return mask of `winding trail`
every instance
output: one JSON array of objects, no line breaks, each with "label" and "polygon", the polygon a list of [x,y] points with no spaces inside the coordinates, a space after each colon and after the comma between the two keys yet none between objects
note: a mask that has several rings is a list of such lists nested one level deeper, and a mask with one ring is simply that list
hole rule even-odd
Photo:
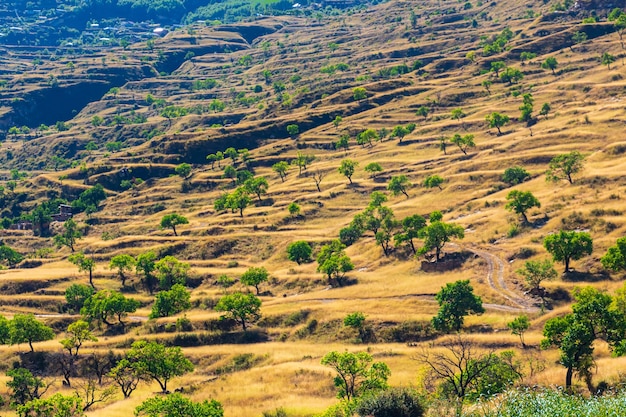
[{"label": "winding trail", "polygon": [[[516,293],[509,289],[505,280],[505,276],[506,264],[504,260],[490,252],[483,249],[477,249],[473,247],[464,247],[463,249],[473,253],[486,261],[487,265],[487,281],[490,287],[497,292],[512,305],[484,304],[488,308],[510,311],[525,312],[536,312],[540,309],[535,306],[533,300]],[[461,247],[456,244],[449,244],[449,246],[455,247],[460,249]]]},{"label": "winding trail", "polygon": [[[485,260],[487,266],[486,283],[505,300],[508,304],[482,303],[486,309],[517,313],[533,313],[539,311],[533,300],[511,290],[507,285],[505,278],[505,273],[507,266],[505,261],[493,253],[484,248],[464,247],[454,243],[448,243],[448,247],[458,250],[466,250]],[[412,293],[401,295],[379,296],[350,297],[350,300],[378,300],[385,299],[394,300],[419,299],[425,302],[435,303],[435,294],[429,293]],[[324,302],[347,301],[349,298],[338,298],[320,297],[297,299],[296,297],[305,294],[294,294],[288,298],[293,302],[301,303],[306,302]],[[38,318],[80,318],[80,315],[70,314],[60,314],[43,313],[34,315]],[[132,315],[126,318],[132,322],[146,322],[148,317]],[[328,290],[328,288],[316,292],[320,294]],[[15,312],[2,311],[2,313],[14,314]],[[315,293],[305,293],[310,296]]]},{"label": "winding trail", "polygon": [[[506,263],[503,259],[485,249],[479,249],[471,247],[462,247],[453,243],[448,243],[448,247],[452,247],[458,250],[464,249],[475,254],[485,260],[487,265],[487,269],[486,276],[488,285],[509,303],[507,304],[483,303],[483,305],[486,309],[510,312],[515,313],[533,313],[539,311],[533,300],[513,291],[508,287],[505,279]],[[376,300],[385,299],[406,300],[407,298],[420,299],[427,302],[435,303],[435,294],[418,293],[379,297],[351,297],[350,300]],[[335,298],[318,297],[299,300],[292,300],[299,303],[315,301],[322,302],[347,301],[347,298]],[[296,297],[303,294],[295,294],[289,298]],[[327,287],[319,292],[328,291]]]}]

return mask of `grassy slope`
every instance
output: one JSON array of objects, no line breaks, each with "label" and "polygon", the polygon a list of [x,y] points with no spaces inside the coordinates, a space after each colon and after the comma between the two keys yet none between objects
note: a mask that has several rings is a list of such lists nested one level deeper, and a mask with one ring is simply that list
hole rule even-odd
[{"label": "grassy slope", "polygon": [[[426,295],[436,293],[443,283],[468,278],[486,303],[507,305],[508,301],[486,284],[486,264],[479,258],[467,263],[464,269],[444,274],[422,273],[414,259],[385,258],[370,236],[347,249],[355,264],[356,286],[328,290],[314,263],[298,266],[286,260],[285,247],[297,238],[320,244],[331,239],[366,205],[372,190],[383,190],[391,175],[406,174],[413,183],[409,198],[391,196],[388,203],[398,217],[438,210],[467,229],[461,247],[482,248],[506,260],[523,247],[534,248],[538,259],[548,256],[541,246],[542,237],[559,229],[571,213],[581,213],[594,238],[595,254],[572,265],[578,270],[596,272],[600,255],[626,230],[621,215],[591,216],[592,209],[621,210],[623,155],[611,151],[621,143],[623,67],[618,61],[610,71],[596,60],[607,49],[616,55],[620,50],[617,34],[604,35],[571,50],[566,45],[551,54],[541,55],[522,66],[514,52],[501,57],[526,73],[521,86],[535,97],[535,110],[548,101],[553,109],[547,120],[541,117],[531,132],[517,121],[506,126],[501,137],[485,126],[484,115],[496,110],[517,118],[522,98],[510,96],[508,85],[494,82],[489,95],[480,84],[493,75],[478,73],[494,58],[479,58],[475,65],[463,59],[468,51],[478,51],[479,34],[497,34],[507,25],[518,34],[511,42],[514,50],[524,50],[529,40],[551,44],[562,32],[584,29],[574,22],[548,23],[519,18],[526,8],[502,1],[494,8],[482,6],[494,20],[480,21],[478,30],[463,22],[427,25],[427,17],[420,17],[418,31],[406,30],[410,6],[423,15],[437,8],[436,4],[391,2],[379,6],[372,12],[326,19],[319,24],[311,19],[282,18],[284,28],[266,38],[273,43],[267,57],[259,46],[230,54],[196,56],[168,77],[131,83],[116,96],[91,104],[76,116],[71,132],[46,136],[26,144],[14,140],[2,147],[18,153],[40,149],[43,153],[70,137],[86,144],[94,131],[114,138],[114,127],[95,129],[88,123],[95,114],[107,117],[135,106],[149,118],[145,127],[165,129],[166,135],[104,159],[103,150],[86,157],[89,166],[112,165],[111,172],[151,160],[177,163],[176,157],[159,155],[171,144],[200,141],[208,153],[222,148],[221,135],[231,138],[233,146],[267,121],[304,124],[318,113],[330,121],[336,115],[345,115],[338,130],[331,123],[313,124],[295,140],[281,139],[284,129],[273,133],[279,138],[261,137],[262,145],[253,150],[255,174],[266,176],[271,184],[266,199],[274,204],[248,208],[243,219],[236,214],[214,212],[211,205],[221,191],[206,184],[228,185],[218,169],[196,165],[191,181],[198,189],[181,194],[181,178],[171,177],[146,182],[132,192],[113,193],[96,217],[104,223],[93,226],[79,247],[91,249],[99,262],[96,283],[99,289],[119,286],[105,266],[111,255],[169,247],[178,256],[188,259],[197,275],[206,277],[204,284],[193,291],[192,298],[215,299],[223,293],[212,282],[222,273],[236,277],[251,265],[268,267],[275,281],[269,288],[273,296],[263,296],[265,317],[305,310],[320,323],[320,330],[306,340],[296,340],[294,328],[277,327],[268,330],[272,342],[262,344],[206,346],[184,350],[199,363],[194,375],[173,381],[172,387],[194,385],[193,399],[216,398],[224,404],[227,416],[258,416],[261,411],[283,406],[296,415],[307,415],[334,403],[330,372],[318,363],[330,349],[364,349],[349,342],[352,335],[340,329],[338,342],[332,322],[360,310],[376,325],[431,318],[437,305]],[[37,269],[2,272],[4,282],[51,283],[47,289],[0,297],[3,311],[53,312],[69,282],[87,282],[66,260],[66,249]],[[530,219],[546,219],[545,224],[527,230],[512,239],[505,236],[515,216],[503,209],[508,189],[490,193],[505,168],[518,164],[527,168],[534,177],[516,189],[532,190],[543,206],[530,212]],[[228,102],[227,114],[246,113],[241,122],[220,130],[207,128],[207,116],[188,116],[174,121],[171,126],[142,100],[148,92],[177,105],[194,105],[218,97]],[[416,121],[418,128],[399,145],[394,138],[362,149],[353,143],[346,156],[360,163],[352,185],[336,171],[345,153],[328,149],[341,132],[387,128]],[[260,95],[264,108],[240,108],[232,104],[230,89],[245,91],[257,83],[265,86],[261,72],[270,68],[274,80],[284,80],[291,94],[306,85],[311,91],[295,96],[292,108],[280,107],[272,93]],[[392,384],[420,384],[423,366],[412,358],[419,347],[384,343],[371,346],[371,352],[392,367]],[[467,318],[468,327],[487,326],[495,331],[471,336],[484,347],[517,349],[518,341],[506,331],[506,325],[517,313],[491,307],[484,316]],[[546,183],[543,173],[551,156],[576,149],[587,155],[585,169],[573,185]],[[355,77],[415,59],[393,57],[395,52],[420,47],[428,75],[409,74],[390,80],[355,83]],[[326,173],[319,193],[311,179],[291,169],[285,183],[269,168],[274,161],[293,159],[298,150],[317,155],[309,170]],[[91,415],[112,416],[126,412],[156,391],[156,385],[143,386],[132,397],[93,411]],[[238,353],[253,353],[262,359],[253,369],[215,378],[212,373]],[[557,352],[541,352],[548,368],[524,382],[550,384],[563,382],[564,370],[555,363]],[[446,156],[438,150],[439,137],[473,133],[477,146],[466,156],[450,145]],[[158,229],[159,219],[167,211],[188,215],[191,225],[181,227],[179,238]],[[221,85],[204,97],[180,88],[181,79],[216,78]],[[74,171],[41,173],[32,183],[60,187],[58,175],[69,174],[62,186],[84,187]],[[610,359],[607,347],[598,347],[598,379],[613,377],[623,359]],[[537,346],[546,318],[567,311],[566,304],[543,316],[534,315],[527,342]],[[150,337],[142,327],[127,335],[102,337],[92,349],[105,350],[131,337]],[[14,233],[5,240],[24,251],[51,244]],[[418,187],[425,177],[436,173],[447,179],[442,191]],[[524,261],[514,260],[506,265],[505,276],[510,288],[522,292],[514,272]],[[352,88],[361,84],[371,93],[367,103],[358,108],[352,99]],[[214,311],[195,309],[186,314],[197,325],[218,315]],[[320,74],[319,67],[340,62],[349,63],[349,71],[332,75]],[[385,167],[377,181],[370,178],[361,168],[375,160]],[[560,61],[557,76],[539,68],[546,56],[554,56]],[[290,220],[285,207],[293,200],[303,205],[303,219]],[[438,100],[427,120],[415,117],[416,108]],[[222,42],[216,33],[198,28],[200,42]],[[186,36],[177,32],[156,45],[164,50]],[[588,283],[612,291],[622,284],[614,279]],[[229,66],[245,53],[253,57],[252,67]],[[569,289],[589,282],[558,281],[546,286]],[[133,63],[146,53],[139,44],[126,52]],[[461,121],[451,120],[449,111],[460,106],[468,116]],[[553,31],[552,40],[539,39],[535,34],[539,27]],[[98,62],[75,60],[78,74]],[[224,242],[234,242],[231,250],[217,257],[213,255]],[[146,215],[146,209],[161,201],[167,210]],[[441,65],[457,62],[460,67],[438,72]],[[34,193],[44,188],[28,182],[23,187]],[[294,83],[288,81],[296,68],[303,79]],[[37,347],[57,350],[59,344],[53,341]],[[106,231],[118,237],[105,241],[99,236]],[[21,347],[4,348],[7,359]],[[334,53],[326,46],[332,41],[340,45]],[[523,360],[538,352],[519,352]],[[607,231],[606,222],[614,222],[615,230]],[[238,266],[230,269],[228,263],[237,260]],[[288,341],[277,342],[283,332]],[[147,316],[148,307],[136,314]],[[220,114],[208,118],[229,119]]]}]

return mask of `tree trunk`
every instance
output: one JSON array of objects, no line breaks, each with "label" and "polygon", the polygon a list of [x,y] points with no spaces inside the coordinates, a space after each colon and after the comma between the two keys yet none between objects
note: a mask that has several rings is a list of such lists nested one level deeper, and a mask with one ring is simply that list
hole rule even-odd
[{"label": "tree trunk", "polygon": [[565,385],[566,391],[570,391],[569,390],[571,387],[572,383],[573,369],[572,367],[568,367],[567,369]]},{"label": "tree trunk", "polygon": [[34,353],[34,349],[33,347],[31,339],[30,341],[29,339],[28,343],[32,353],[33,351]]},{"label": "tree trunk", "polygon": [[92,288],[95,290],[95,286],[93,282],[93,271],[91,268],[89,271],[89,282]]},{"label": "tree trunk", "polygon": [[565,265],[565,268],[564,273],[568,273],[569,271],[569,265],[570,261],[569,257],[566,257],[564,261]]},{"label": "tree trunk", "polygon": [[178,236],[177,233],[175,226],[172,226],[173,231],[175,236]]}]

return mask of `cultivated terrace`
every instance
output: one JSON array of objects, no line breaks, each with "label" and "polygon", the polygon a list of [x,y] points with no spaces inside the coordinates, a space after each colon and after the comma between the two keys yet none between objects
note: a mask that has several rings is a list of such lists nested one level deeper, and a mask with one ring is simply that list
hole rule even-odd
[{"label": "cultivated terrace", "polygon": [[[3,416],[186,416],[237,417],[494,415],[493,394],[530,404],[527,387],[561,387],[588,397],[623,387],[626,346],[626,228],[625,76],[625,10],[597,1],[390,1],[378,3],[327,1],[322,3],[260,2],[202,6],[199,1],[147,2],[112,0],[111,15],[94,15],[103,2],[33,2],[41,13],[24,13],[26,2],[13,1],[0,8],[0,237],[0,392]],[[403,403],[405,415],[388,405]]]}]

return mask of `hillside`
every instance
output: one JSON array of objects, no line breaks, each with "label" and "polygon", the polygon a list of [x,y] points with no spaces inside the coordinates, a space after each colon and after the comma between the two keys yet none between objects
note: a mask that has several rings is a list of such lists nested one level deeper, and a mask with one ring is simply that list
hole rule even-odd
[{"label": "hillside", "polygon": [[[85,234],[75,247],[95,261],[94,287],[120,290],[142,303],[123,326],[95,330],[100,341],[85,344],[86,353],[124,352],[134,340],[147,339],[182,346],[197,370],[171,382],[197,400],[214,398],[223,404],[226,416],[250,417],[284,406],[289,416],[311,416],[336,402],[331,370],[319,362],[329,350],[367,351],[391,368],[390,385],[429,386],[419,353],[450,339],[429,326],[438,309],[434,296],[445,284],[468,278],[487,312],[466,317],[463,333],[483,350],[513,350],[524,365],[542,362],[543,369],[527,372],[522,384],[561,385],[566,375],[556,349],[538,350],[545,321],[571,311],[573,289],[589,285],[612,294],[622,286],[622,273],[605,270],[599,260],[626,232],[623,204],[626,142],[621,137],[625,119],[623,47],[618,29],[598,3],[580,2],[563,12],[557,3],[502,1],[495,3],[390,2],[353,9],[308,9],[298,15],[258,16],[251,21],[209,26],[201,22],[174,29],[165,36],[117,46],[4,45],[0,57],[0,128],[6,132],[0,151],[3,173],[2,216],[7,227],[57,197],[71,203],[90,187],[101,184],[107,197],[93,210],[73,216]],[[370,230],[345,250],[354,265],[342,286],[316,271],[317,262],[294,263],[287,258],[287,245],[303,239],[313,247],[312,259],[366,208],[374,191],[383,192],[396,220],[442,211],[444,221],[461,226],[465,236],[443,246],[444,255],[464,260],[456,269],[431,273],[433,255],[415,257],[405,245],[390,245],[389,255]],[[58,352],[62,332],[78,316],[67,313],[64,292],[72,283],[88,284],[88,275],[69,263],[70,247],[57,248],[51,236],[61,231],[63,224],[52,222],[50,237],[34,236],[31,230],[2,229],[2,242],[28,257],[19,266],[0,271],[0,311],[7,316],[30,311],[56,328],[58,339],[36,344],[37,351]],[[141,285],[140,274],[131,271],[123,289],[115,271],[107,268],[112,257],[126,253],[135,257],[152,250],[160,258],[170,255],[190,264],[191,310],[170,317],[148,320],[154,298]],[[571,262],[572,271],[562,275],[563,263],[555,263],[559,278],[544,283],[547,309],[516,272],[529,260],[550,259],[543,239],[561,230],[587,231],[593,239],[593,254]],[[246,331],[220,319],[214,307],[224,294],[248,288],[238,280],[249,267],[266,267],[271,278],[260,286],[262,319]],[[215,203],[249,172],[268,181],[266,194],[252,195],[242,211],[216,208]],[[132,415],[132,410],[159,388],[145,383],[127,400],[119,395],[86,413],[99,416]],[[583,169],[568,181],[546,182],[546,172],[553,157],[576,150],[584,156]],[[616,384],[624,358],[613,358],[606,344],[597,342],[594,357],[597,370],[592,379]],[[530,191],[541,204],[527,211],[528,222],[505,208],[511,190]],[[359,343],[356,331],[342,324],[347,314],[362,312],[370,329],[368,343]],[[531,321],[524,350],[506,323],[525,313]],[[528,170],[529,178],[515,186],[502,181],[503,171],[516,165]],[[159,227],[163,215],[181,213],[190,221],[174,230]],[[27,347],[23,344],[1,347],[6,370]],[[391,178],[404,175],[410,183],[405,194],[387,191]],[[508,124],[490,128],[485,118],[495,111],[510,117]],[[49,371],[54,391],[70,395],[57,371]],[[337,170],[346,158],[357,164],[350,180]],[[533,102],[530,120],[521,120],[525,97]],[[475,146],[452,143],[454,135],[471,136]],[[233,157],[206,159],[231,147],[240,152]],[[274,168],[281,160],[289,163],[284,180]],[[436,174],[444,183],[428,188],[423,182]],[[177,166],[191,164],[190,175],[177,176]],[[366,173],[365,166],[380,163],[381,172]],[[222,274],[236,280],[230,288],[223,287]],[[412,129],[393,135],[394,127],[411,125]],[[362,133],[370,130],[379,138],[368,142]],[[301,170],[293,161],[310,156]],[[334,145],[347,134],[346,148]],[[301,208],[299,213],[288,212],[293,202]],[[234,167],[234,178],[227,177],[227,166]],[[584,381],[575,379],[578,390],[586,388]],[[555,57],[553,69],[543,63]],[[510,70],[510,81],[498,76]]]}]

